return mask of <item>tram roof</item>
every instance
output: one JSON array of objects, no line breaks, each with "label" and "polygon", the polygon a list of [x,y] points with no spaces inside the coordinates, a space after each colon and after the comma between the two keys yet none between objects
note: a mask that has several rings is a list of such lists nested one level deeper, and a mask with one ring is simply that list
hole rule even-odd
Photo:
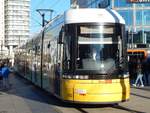
[{"label": "tram roof", "polygon": [[78,9],[71,9],[65,12],[65,24],[78,23],[118,23],[125,24],[125,22],[122,16],[114,10],[110,9],[106,9],[90,8],[80,8]]}]

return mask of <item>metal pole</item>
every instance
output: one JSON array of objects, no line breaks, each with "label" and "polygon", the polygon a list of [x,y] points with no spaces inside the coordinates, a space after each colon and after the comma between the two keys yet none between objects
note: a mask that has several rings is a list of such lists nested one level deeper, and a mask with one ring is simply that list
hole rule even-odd
[{"label": "metal pole", "polygon": [[134,34],[136,31],[136,6],[137,5],[133,4],[133,20],[132,33],[132,50],[134,47],[134,38],[137,38],[133,36],[135,35]]},{"label": "metal pole", "polygon": [[142,43],[145,44],[146,44],[145,36],[144,29],[145,21],[145,17],[143,8],[144,6],[142,4]]},{"label": "metal pole", "polygon": [[[43,72],[42,74],[43,70],[43,67],[42,69],[43,65],[43,50],[44,36],[44,29],[43,30],[42,33],[41,46],[41,65],[40,69],[41,73],[41,89],[43,86]],[[51,15],[50,15],[52,19],[52,14],[53,10],[49,9],[38,9],[36,10],[42,17],[42,27],[43,29],[44,27],[45,25],[45,12],[49,12],[47,11],[51,12]],[[42,14],[42,12],[43,12],[43,13]]]},{"label": "metal pole", "polygon": [[[42,69],[43,65],[43,48],[44,34],[44,29],[42,32],[42,36],[41,49],[41,89],[43,86],[43,72],[42,74],[43,71],[43,67]],[[44,13],[40,16],[42,16],[42,25],[43,29],[45,25],[45,19],[44,21],[45,17],[45,14]]]}]

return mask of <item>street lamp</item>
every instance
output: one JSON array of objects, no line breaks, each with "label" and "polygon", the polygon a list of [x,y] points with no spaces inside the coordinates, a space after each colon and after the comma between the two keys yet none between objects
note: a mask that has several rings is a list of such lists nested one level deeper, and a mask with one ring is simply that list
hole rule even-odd
[{"label": "street lamp", "polygon": [[[50,9],[37,9],[36,11],[41,15],[42,19],[42,25],[43,29],[45,25],[45,21],[47,22],[49,22],[45,20],[45,15],[46,12],[50,12],[50,21],[52,18],[52,14],[54,10]],[[41,89],[43,86],[43,77],[42,73],[43,69],[42,66],[43,68],[43,59],[42,61],[43,57],[43,48],[44,34],[44,29],[42,32],[42,36],[41,49],[41,65],[40,69],[41,73]]]},{"label": "street lamp", "polygon": [[50,21],[52,18],[52,13],[55,11],[51,9],[38,9],[36,10],[42,17],[42,27],[46,26],[44,25],[46,24],[44,23],[49,21],[45,20],[45,13],[47,12],[51,12],[49,13],[50,15]]}]

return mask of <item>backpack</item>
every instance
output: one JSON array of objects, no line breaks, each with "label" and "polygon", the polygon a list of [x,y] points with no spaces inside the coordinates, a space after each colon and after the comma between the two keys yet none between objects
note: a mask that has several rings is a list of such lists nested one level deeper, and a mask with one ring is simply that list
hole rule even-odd
[{"label": "backpack", "polygon": [[10,73],[9,68],[7,67],[2,67],[1,72],[2,76],[4,77],[8,77]]}]

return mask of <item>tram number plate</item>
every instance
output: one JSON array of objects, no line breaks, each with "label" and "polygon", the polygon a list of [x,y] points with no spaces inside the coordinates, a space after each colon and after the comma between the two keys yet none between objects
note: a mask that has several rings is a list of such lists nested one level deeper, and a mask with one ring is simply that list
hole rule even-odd
[{"label": "tram number plate", "polygon": [[75,93],[76,92],[78,94],[83,95],[87,94],[87,91],[83,89],[76,89]]}]

